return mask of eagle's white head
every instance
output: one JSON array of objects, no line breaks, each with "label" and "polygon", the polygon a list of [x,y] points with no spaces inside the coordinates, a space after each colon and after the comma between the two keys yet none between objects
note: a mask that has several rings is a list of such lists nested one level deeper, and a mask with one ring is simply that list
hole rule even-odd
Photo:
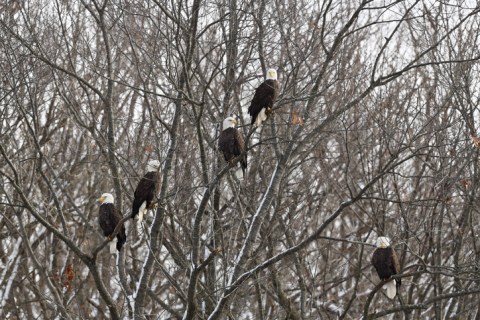
[{"label": "eagle's white head", "polygon": [[114,198],[112,194],[108,193],[103,193],[101,197],[97,200],[101,203],[99,204],[105,204],[109,203],[113,204],[114,202]]},{"label": "eagle's white head", "polygon": [[150,160],[147,164],[146,171],[149,172],[159,171],[160,167],[160,161],[156,160]]},{"label": "eagle's white head", "polygon": [[390,239],[387,237],[378,237],[376,241],[376,247],[379,248],[386,248],[390,246]]},{"label": "eagle's white head", "polygon": [[268,69],[267,72],[266,76],[266,80],[277,80],[277,71],[274,69]]},{"label": "eagle's white head", "polygon": [[221,130],[226,130],[228,128],[234,128],[237,123],[237,120],[235,118],[231,117],[227,117],[223,122],[223,129]]}]

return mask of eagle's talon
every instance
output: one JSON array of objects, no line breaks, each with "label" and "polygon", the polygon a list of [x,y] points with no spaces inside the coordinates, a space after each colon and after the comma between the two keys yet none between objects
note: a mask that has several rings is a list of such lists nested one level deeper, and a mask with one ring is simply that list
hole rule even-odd
[{"label": "eagle's talon", "polygon": [[148,207],[149,210],[153,210],[157,208],[158,202],[153,200],[152,201]]}]

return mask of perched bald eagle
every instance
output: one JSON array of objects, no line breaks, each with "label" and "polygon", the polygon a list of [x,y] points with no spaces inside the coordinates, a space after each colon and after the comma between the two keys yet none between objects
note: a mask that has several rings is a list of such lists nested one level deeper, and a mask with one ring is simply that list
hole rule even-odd
[{"label": "perched bald eagle", "polygon": [[161,178],[159,170],[160,168],[160,162],[157,160],[150,160],[147,164],[146,173],[139,182],[134,193],[134,198],[132,206],[132,212],[131,216],[133,220],[138,213],[138,219],[137,223],[141,223],[145,214],[146,214],[149,209],[154,209],[158,201],[157,197],[160,190],[160,180]]},{"label": "perched bald eagle", "polygon": [[[97,200],[100,202],[99,213],[99,224],[102,230],[104,235],[111,241],[112,239],[112,235],[116,227],[122,218],[121,214],[117,210],[113,203],[114,203],[114,199],[111,193],[105,193]],[[126,236],[125,227],[123,224],[121,228],[117,235],[116,247],[114,242],[110,242],[110,253],[115,253],[115,247],[119,252],[126,241]]]},{"label": "perched bald eagle", "polygon": [[379,277],[382,281],[386,281],[387,296],[392,299],[396,296],[397,290],[401,284],[401,279],[395,279],[395,281],[389,281],[390,277],[399,273],[400,271],[400,266],[399,261],[397,255],[395,251],[390,245],[390,239],[386,237],[379,237],[376,242],[376,248],[373,254],[371,261],[377,272]]},{"label": "perched bald eagle", "polygon": [[[246,148],[243,136],[235,126],[237,124],[237,120],[232,117],[227,117],[223,122],[223,129],[219,137],[219,148],[223,153],[225,161],[229,162],[243,153],[242,157],[239,163],[241,167],[243,174],[244,178],[247,166],[247,156],[245,152]],[[239,175],[237,173],[237,178]]]},{"label": "perched bald eagle", "polygon": [[275,101],[278,95],[279,91],[279,83],[277,79],[277,73],[275,69],[269,69],[267,72],[266,80],[257,88],[247,112],[251,115],[251,125],[255,124],[255,127],[259,127],[273,112],[272,108]]}]

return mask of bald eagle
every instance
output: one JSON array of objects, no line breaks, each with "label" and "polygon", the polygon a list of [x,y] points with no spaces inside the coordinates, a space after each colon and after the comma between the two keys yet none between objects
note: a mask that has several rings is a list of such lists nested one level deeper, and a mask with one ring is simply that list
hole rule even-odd
[{"label": "bald eagle", "polygon": [[143,220],[144,214],[150,209],[154,209],[157,203],[157,197],[160,190],[160,180],[161,178],[159,170],[160,168],[160,162],[157,160],[150,160],[147,164],[146,173],[139,182],[134,193],[134,199],[132,205],[132,212],[131,216],[133,220],[138,213],[138,219],[137,223],[140,224]]},{"label": "bald eagle", "polygon": [[[118,224],[122,219],[121,214],[117,210],[113,203],[114,203],[114,199],[111,193],[105,193],[97,200],[100,202],[99,213],[99,224],[104,234],[110,242],[112,240],[112,235],[115,229]],[[125,227],[123,224],[121,228],[117,235],[116,247],[114,242],[110,243],[110,253],[115,253],[115,247],[119,252],[126,241],[126,236]]]},{"label": "bald eagle", "polygon": [[278,95],[279,91],[279,83],[277,79],[277,73],[275,69],[268,69],[266,79],[256,90],[254,96],[248,109],[248,112],[251,116],[251,125],[255,124],[255,127],[259,127],[273,112],[272,108],[275,101]]},{"label": "bald eagle", "polygon": [[244,179],[247,166],[247,157],[245,153],[246,148],[243,136],[235,126],[237,124],[237,120],[232,117],[227,117],[223,122],[223,129],[219,137],[219,148],[223,153],[225,161],[230,162],[235,158],[241,155],[240,164],[243,174]]},{"label": "bald eagle", "polygon": [[396,296],[397,290],[401,284],[401,279],[395,279],[395,281],[389,281],[391,276],[398,274],[400,271],[400,266],[399,261],[397,255],[395,251],[390,245],[390,239],[386,237],[379,237],[376,242],[376,248],[373,254],[371,261],[372,264],[376,270],[379,277],[382,281],[386,281],[387,296],[392,299]]}]

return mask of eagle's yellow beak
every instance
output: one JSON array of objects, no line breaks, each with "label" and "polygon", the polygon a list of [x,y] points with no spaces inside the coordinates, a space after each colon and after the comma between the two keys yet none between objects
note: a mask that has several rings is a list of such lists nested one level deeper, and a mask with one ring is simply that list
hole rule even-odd
[{"label": "eagle's yellow beak", "polygon": [[103,203],[106,197],[104,196],[101,197],[96,200],[100,203]]},{"label": "eagle's yellow beak", "polygon": [[236,125],[237,124],[237,120],[236,119],[232,119],[232,121],[231,122]]}]

